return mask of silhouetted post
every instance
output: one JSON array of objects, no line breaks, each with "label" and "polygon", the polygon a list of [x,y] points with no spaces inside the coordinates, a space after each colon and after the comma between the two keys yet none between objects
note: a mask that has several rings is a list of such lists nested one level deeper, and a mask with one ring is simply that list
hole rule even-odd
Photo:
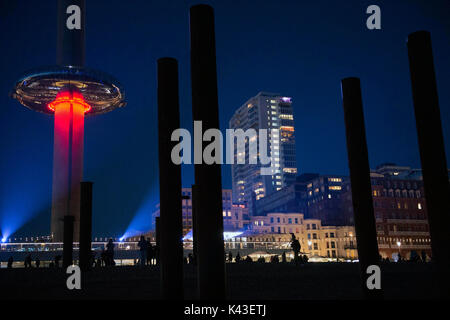
[{"label": "silhouetted post", "polygon": [[80,232],[79,255],[79,264],[82,271],[86,271],[90,269],[92,260],[91,261],[92,253],[91,247],[92,235],[92,190],[93,182],[81,182],[80,212]]},{"label": "silhouetted post", "polygon": [[376,228],[373,204],[369,164],[365,130],[363,109],[360,82],[359,78],[347,78],[342,80],[342,94],[346,128],[346,136],[351,185],[353,207],[358,254],[361,271],[361,277],[362,285],[366,298],[372,299],[381,298],[382,294],[381,290],[369,290],[366,284],[368,276],[367,269],[370,265],[379,265],[379,257]]},{"label": "silhouetted post", "polygon": [[179,142],[175,141],[171,141],[171,136],[174,131],[180,127],[178,83],[178,64],[176,60],[172,58],[162,58],[158,60],[158,100],[159,164],[160,202],[161,236],[161,248],[160,252],[161,264],[161,287],[163,299],[183,299],[183,254],[182,231],[182,207],[181,184],[181,165],[172,163],[171,155],[172,149]]},{"label": "silhouetted post", "polygon": [[[57,64],[64,66],[84,66],[85,62],[85,16],[86,0],[58,0],[58,14],[57,43]],[[80,23],[78,26],[76,17],[80,16]],[[70,27],[68,27],[68,21]]]},{"label": "silhouetted post", "polygon": [[161,246],[161,230],[160,217],[155,217],[155,238],[157,251],[156,252],[156,261],[158,265],[160,261],[160,254],[159,254]]},{"label": "silhouetted post", "polygon": [[426,31],[419,31],[409,35],[407,44],[408,49],[412,90],[418,139],[427,209],[432,245],[432,257],[438,268],[438,272],[435,282],[440,286],[441,297],[448,297],[449,293],[450,251],[448,247],[448,238],[450,223],[450,195],[447,165],[440,113],[430,33]]},{"label": "silhouetted post", "polygon": [[71,265],[73,264],[73,237],[74,221],[74,217],[72,216],[66,216],[68,215],[64,216],[64,224],[63,245],[63,267],[66,268]]},{"label": "silhouetted post", "polygon": [[[198,192],[197,218],[198,252],[198,285],[200,299],[225,299],[226,292],[225,285],[225,271],[223,231],[222,196],[221,171],[221,164],[215,164],[209,165],[203,164],[195,164],[195,182]],[[214,19],[213,8],[207,5],[195,5],[190,8],[191,67],[193,121],[202,121],[203,132],[209,129],[220,129],[219,122],[215,42]],[[204,149],[202,142],[201,151]]]},{"label": "silhouetted post", "polygon": [[192,226],[193,246],[193,251],[194,259],[198,259],[198,231],[197,233],[198,228],[197,224],[198,218],[197,220],[198,202],[198,193],[196,185],[192,185]]}]

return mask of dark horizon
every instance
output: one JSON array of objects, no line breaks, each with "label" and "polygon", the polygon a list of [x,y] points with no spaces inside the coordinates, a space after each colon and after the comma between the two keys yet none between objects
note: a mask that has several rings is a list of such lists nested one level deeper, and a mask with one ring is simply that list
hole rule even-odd
[{"label": "dark horizon", "polygon": [[[298,168],[300,174],[310,172],[325,174],[348,175],[344,121],[339,80],[351,76],[361,77],[369,157],[372,169],[385,161],[420,169],[406,45],[407,34],[423,29],[431,31],[447,161],[449,167],[450,141],[450,81],[450,44],[450,22],[445,13],[450,11],[450,3],[446,1],[377,1],[382,10],[382,31],[371,31],[365,28],[367,1],[348,1],[340,4],[323,1],[300,3],[296,1],[234,2],[209,1],[215,10],[218,81],[221,131],[225,130],[234,111],[259,91],[276,92],[293,98]],[[175,57],[179,61],[181,127],[192,131],[188,21],[189,6],[198,2],[167,1],[163,3],[139,1],[134,6],[115,0],[107,3],[90,1],[87,6],[87,66],[109,72],[125,86],[128,104],[125,108],[103,115],[86,119],[85,134],[84,178],[94,182],[93,235],[119,237],[137,213],[146,212],[158,202],[156,59],[165,56]],[[6,8],[0,19],[1,41],[5,46],[1,68],[3,75],[0,86],[2,150],[1,163],[2,176],[0,226],[10,223],[12,214],[18,217],[13,223],[24,225],[17,234],[47,235],[50,229],[50,209],[52,166],[53,124],[51,117],[29,111],[7,95],[23,71],[56,63],[56,0],[37,5],[19,2]],[[193,182],[193,166],[182,167],[182,186],[189,187]],[[230,166],[224,165],[222,169],[223,188],[231,189]]]}]

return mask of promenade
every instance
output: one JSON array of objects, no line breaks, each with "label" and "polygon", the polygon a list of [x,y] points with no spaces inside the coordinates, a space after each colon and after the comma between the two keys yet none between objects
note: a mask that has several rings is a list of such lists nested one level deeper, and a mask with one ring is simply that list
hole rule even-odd
[{"label": "promenade", "polygon": [[[311,263],[300,266],[289,264],[232,263],[226,265],[227,273],[227,295],[229,299],[283,300],[361,299],[358,263]],[[98,268],[82,274],[82,289],[70,291],[66,287],[67,276],[62,269],[24,269],[0,269],[1,299],[95,299],[160,299],[159,267],[133,267]],[[382,286],[386,299],[432,299],[431,286],[432,264],[406,263],[382,264]],[[195,299],[196,278],[193,266],[186,264],[184,269],[185,299]]]}]

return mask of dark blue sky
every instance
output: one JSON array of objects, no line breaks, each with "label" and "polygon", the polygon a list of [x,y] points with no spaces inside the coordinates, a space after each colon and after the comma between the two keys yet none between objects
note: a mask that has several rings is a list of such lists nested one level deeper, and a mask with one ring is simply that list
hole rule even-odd
[{"label": "dark blue sky", "polygon": [[[420,167],[410,86],[406,42],[408,33],[422,29],[431,30],[447,156],[450,149],[450,0],[342,1],[319,0],[311,1],[209,1],[215,7],[220,118],[221,128],[225,129],[235,109],[260,91],[278,92],[294,98],[298,164],[299,172],[347,174],[348,170],[345,143],[345,131],[340,92],[340,79],[350,76],[361,77],[370,161],[372,167],[386,161]],[[179,59],[181,120],[182,127],[192,129],[191,111],[188,10],[193,1],[104,0],[89,0],[87,10],[87,66],[112,73],[126,88],[128,107],[86,120],[85,133],[85,179],[94,181],[94,235],[121,236],[137,211],[146,212],[158,202],[156,61],[159,57],[170,56]],[[26,109],[7,95],[21,73],[30,68],[54,64],[56,57],[56,1],[7,1],[16,5],[2,5],[0,15],[0,73],[0,138],[1,144],[0,177],[0,223],[2,228],[26,225],[17,234],[49,234],[51,187],[53,131],[52,118]],[[380,5],[382,12],[382,31],[370,31],[365,27],[366,9],[371,4]],[[193,168],[185,166],[183,170],[183,185],[188,186],[193,183]],[[223,186],[231,188],[230,167],[223,166]]]}]

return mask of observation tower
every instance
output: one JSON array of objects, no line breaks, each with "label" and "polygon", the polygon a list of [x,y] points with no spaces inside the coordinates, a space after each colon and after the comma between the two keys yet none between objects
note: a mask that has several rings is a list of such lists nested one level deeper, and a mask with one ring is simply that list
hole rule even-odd
[{"label": "observation tower", "polygon": [[79,241],[80,200],[80,185],[83,175],[84,117],[97,115],[111,111],[116,108],[125,106],[125,97],[123,88],[116,79],[105,73],[84,67],[85,61],[85,13],[86,4],[85,0],[58,0],[57,65],[50,67],[44,67],[27,72],[16,84],[10,95],[26,107],[32,110],[54,116],[54,134],[51,233],[54,242],[63,242],[64,216],[73,216],[74,222],[74,228],[73,241]]}]

